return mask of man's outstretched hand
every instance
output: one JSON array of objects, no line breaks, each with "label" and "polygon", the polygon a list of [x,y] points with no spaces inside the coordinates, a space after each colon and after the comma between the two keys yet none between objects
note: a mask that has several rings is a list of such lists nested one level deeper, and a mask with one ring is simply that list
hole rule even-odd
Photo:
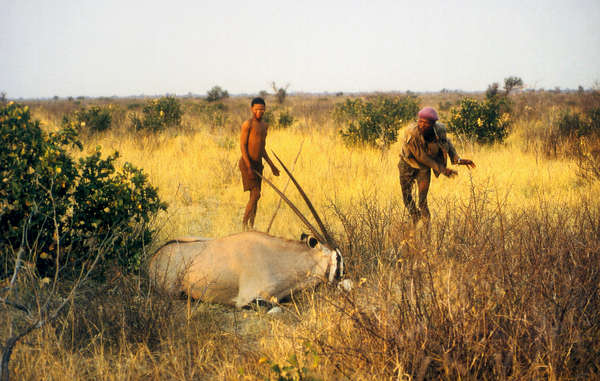
[{"label": "man's outstretched hand", "polygon": [[445,168],[443,172],[444,175],[450,178],[454,177],[458,175],[458,172],[449,168]]},{"label": "man's outstretched hand", "polygon": [[461,165],[465,165],[469,168],[475,168],[476,166],[474,162],[472,160],[468,159],[459,159],[459,160],[457,164]]}]

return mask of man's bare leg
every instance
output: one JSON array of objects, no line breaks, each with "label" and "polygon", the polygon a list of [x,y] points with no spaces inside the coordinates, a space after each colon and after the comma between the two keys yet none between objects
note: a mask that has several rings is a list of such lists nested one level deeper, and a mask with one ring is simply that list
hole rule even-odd
[{"label": "man's bare leg", "polygon": [[260,188],[256,187],[250,190],[250,195],[248,203],[246,207],[243,219],[243,229],[246,230],[253,229],[254,225],[255,216],[256,216],[258,200],[260,199]]},{"label": "man's bare leg", "polygon": [[424,229],[427,233],[429,231],[430,213],[427,202],[427,197],[430,184],[431,175],[431,171],[427,170],[419,173],[417,177],[417,184],[419,199],[419,204],[420,220],[422,221]]},{"label": "man's bare leg", "polygon": [[420,217],[420,214],[417,208],[414,200],[412,196],[412,188],[416,178],[417,171],[401,161],[399,164],[399,176],[403,199],[404,204],[408,211],[413,221],[413,225],[417,222]]},{"label": "man's bare leg", "polygon": [[428,208],[427,199],[428,192],[430,184],[430,178],[424,179],[418,179],[417,184],[418,188],[419,200],[419,209],[421,218],[428,221],[430,218],[430,212]]}]

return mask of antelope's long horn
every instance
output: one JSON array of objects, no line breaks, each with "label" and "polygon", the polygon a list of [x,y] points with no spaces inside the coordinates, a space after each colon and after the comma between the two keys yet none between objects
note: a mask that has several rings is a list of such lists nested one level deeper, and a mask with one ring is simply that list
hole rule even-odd
[{"label": "antelope's long horn", "polygon": [[318,215],[316,211],[308,197],[296,180],[291,173],[284,164],[274,151],[271,151],[277,160],[281,165],[292,181],[296,187],[306,203],[316,221],[322,232],[328,244],[335,248],[337,246],[331,237],[328,233],[322,221]]},{"label": "antelope's long horn", "polygon": [[312,233],[319,242],[325,242],[330,243],[325,240],[317,230],[312,226],[308,220],[290,200],[270,181],[266,178],[261,175],[258,171],[254,170],[255,173],[261,178],[276,191],[279,195],[288,205],[296,214],[306,226]]}]

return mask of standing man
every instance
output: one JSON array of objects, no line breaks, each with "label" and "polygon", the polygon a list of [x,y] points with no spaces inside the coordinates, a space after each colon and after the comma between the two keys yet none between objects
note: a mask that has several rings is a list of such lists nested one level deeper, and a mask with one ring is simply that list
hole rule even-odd
[{"label": "standing man", "polygon": [[[422,218],[429,221],[430,214],[427,204],[427,198],[431,177],[431,169],[437,178],[441,173],[448,177],[455,177],[458,172],[446,167],[448,155],[450,157],[452,164],[465,165],[471,168],[475,167],[474,162],[468,159],[460,159],[452,143],[447,139],[445,126],[437,122],[438,116],[435,110],[430,107],[426,107],[419,111],[417,124],[408,128],[405,134],[398,168],[404,203],[415,224]],[[412,185],[416,181],[418,189],[418,209],[412,196]]]},{"label": "standing man", "polygon": [[266,109],[264,98],[256,97],[251,102],[251,106],[252,118],[242,123],[240,143],[242,156],[239,162],[239,167],[241,172],[244,191],[249,191],[250,195],[248,203],[246,207],[243,219],[243,230],[253,229],[256,214],[258,201],[260,197],[261,187],[261,178],[255,172],[262,174],[263,168],[262,158],[266,160],[275,176],[279,176],[279,171],[274,165],[265,150],[268,126],[262,119]]}]

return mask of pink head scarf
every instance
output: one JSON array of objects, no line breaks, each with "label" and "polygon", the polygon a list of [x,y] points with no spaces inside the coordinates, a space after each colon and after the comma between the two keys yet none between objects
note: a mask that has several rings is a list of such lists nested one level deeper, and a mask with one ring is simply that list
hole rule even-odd
[{"label": "pink head scarf", "polygon": [[419,111],[418,116],[420,118],[427,119],[432,121],[436,121],[439,119],[438,116],[437,112],[431,107],[425,107]]}]

